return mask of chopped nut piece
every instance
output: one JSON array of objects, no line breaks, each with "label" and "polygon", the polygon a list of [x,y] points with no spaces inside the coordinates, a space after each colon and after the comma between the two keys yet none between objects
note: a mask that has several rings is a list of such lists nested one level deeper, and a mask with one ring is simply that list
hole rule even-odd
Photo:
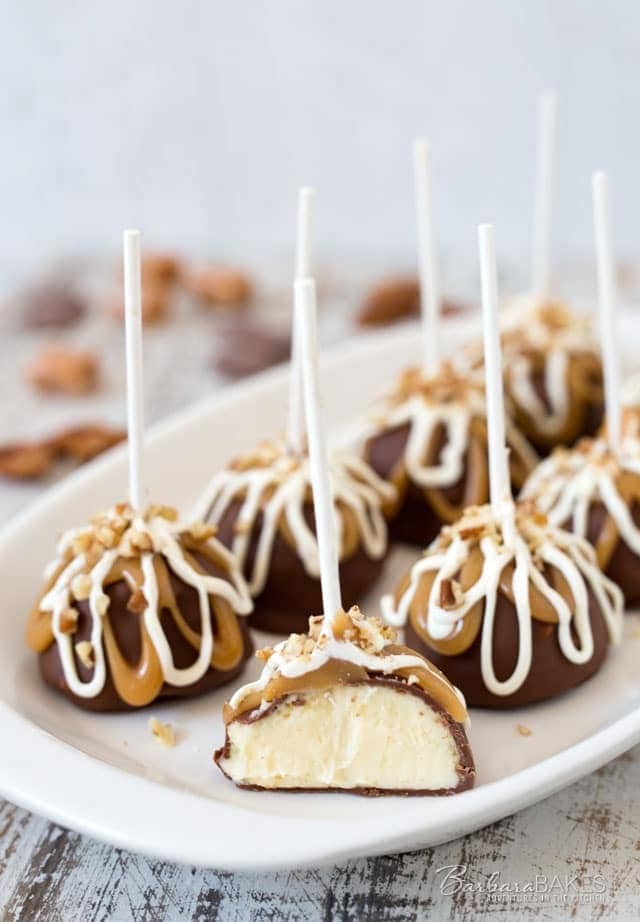
[{"label": "chopped nut piece", "polygon": [[96,424],[89,424],[68,429],[49,440],[49,445],[57,451],[61,457],[68,457],[75,461],[82,463],[92,459],[106,450],[122,441],[126,438],[126,433],[122,430]]},{"label": "chopped nut piece", "polygon": [[127,604],[127,609],[134,614],[143,614],[148,605],[146,598],[142,590],[139,587],[130,597]]},{"label": "chopped nut piece", "polygon": [[518,734],[522,736],[527,737],[532,735],[532,730],[527,726],[522,724],[518,724],[517,727]]},{"label": "chopped nut piece", "polygon": [[141,270],[143,285],[154,284],[165,286],[172,284],[177,278],[180,272],[181,266],[179,259],[175,255],[168,253],[151,253],[146,255],[142,260]]},{"label": "chopped nut piece", "polygon": [[88,641],[84,640],[76,644],[74,649],[81,663],[87,668],[92,668],[95,662],[95,658],[93,645]]},{"label": "chopped nut piece", "polygon": [[177,521],[178,513],[176,508],[168,505],[153,504],[149,508],[147,515],[148,520],[155,517],[160,517],[172,522]]},{"label": "chopped nut piece", "polygon": [[90,531],[86,531],[77,535],[74,540],[72,545],[72,549],[75,555],[79,555],[87,552],[90,548],[93,542],[93,536]]},{"label": "chopped nut piece", "polygon": [[[420,290],[417,278],[399,276],[389,278],[380,282],[368,293],[356,318],[357,324],[364,327],[379,326],[384,326],[418,315],[420,307]],[[448,300],[444,300],[441,310],[443,315],[462,313],[466,309],[464,305]]]},{"label": "chopped nut piece", "polygon": [[54,460],[54,454],[48,446],[35,443],[15,443],[0,447],[0,475],[11,479],[24,480],[36,479],[45,475],[51,470]]},{"label": "chopped nut piece", "polygon": [[188,290],[205,303],[214,306],[233,306],[238,307],[246,305],[252,296],[252,285],[248,277],[239,270],[226,267],[211,267],[191,274],[184,280]]},{"label": "chopped nut piece", "polygon": [[273,647],[265,647],[260,649],[255,652],[255,656],[260,660],[266,662],[273,654]]},{"label": "chopped nut piece", "polygon": [[170,748],[175,746],[176,742],[175,733],[171,724],[161,722],[158,718],[151,717],[149,720],[149,728],[154,738],[160,743],[166,747]]},{"label": "chopped nut piece", "polygon": [[202,542],[209,539],[215,535],[217,530],[216,527],[202,522],[195,522],[189,528],[189,533],[195,542]]},{"label": "chopped nut piece", "polygon": [[[165,284],[156,282],[145,285],[142,290],[142,301],[141,308],[143,325],[152,325],[164,322],[168,317],[170,298],[170,288]],[[124,301],[120,295],[108,305],[108,312],[115,320],[124,321]]]},{"label": "chopped nut piece", "polygon": [[153,546],[151,537],[147,532],[143,532],[136,529],[131,529],[129,536],[130,542],[132,546],[142,551],[150,551]]},{"label": "chopped nut piece", "polygon": [[59,622],[59,628],[62,633],[69,634],[74,633],[77,628],[78,617],[78,611],[72,608],[68,608],[61,611]]},{"label": "chopped nut piece", "polygon": [[101,526],[96,531],[96,536],[99,542],[106,548],[111,548],[115,545],[117,537],[116,532],[111,528],[107,526]]},{"label": "chopped nut piece", "polygon": [[76,600],[80,601],[88,599],[92,588],[92,581],[88,574],[79,574],[72,578],[70,586],[72,594]]},{"label": "chopped nut piece", "polygon": [[75,395],[87,394],[96,390],[98,383],[98,361],[96,356],[90,352],[69,347],[57,346],[46,346],[27,369],[27,376],[32,385],[39,391]]}]

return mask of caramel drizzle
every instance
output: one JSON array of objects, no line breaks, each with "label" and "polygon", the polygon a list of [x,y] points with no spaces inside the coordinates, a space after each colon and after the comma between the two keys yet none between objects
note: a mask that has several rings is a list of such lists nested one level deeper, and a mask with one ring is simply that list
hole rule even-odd
[{"label": "caramel drizzle", "polygon": [[[195,517],[219,525],[233,503],[239,501],[241,505],[236,523],[232,549],[242,571],[246,573],[247,561],[259,516],[261,520],[253,566],[247,576],[250,592],[254,596],[262,592],[268,577],[276,537],[279,533],[299,556],[307,573],[314,578],[319,578],[319,553],[316,535],[306,520],[304,512],[312,500],[308,458],[292,455],[283,444],[265,445],[255,457],[243,460],[215,475],[197,505]],[[341,560],[350,557],[361,544],[370,558],[378,559],[384,555],[387,545],[387,531],[382,504],[394,500],[395,488],[380,478],[362,459],[347,454],[333,454],[331,461],[331,475],[339,533]]]},{"label": "caramel drizzle", "polygon": [[613,454],[604,439],[583,439],[574,450],[558,449],[534,471],[522,491],[523,498],[533,498],[553,525],[568,527],[582,538],[588,538],[590,522],[590,513],[594,505],[602,504],[606,512],[597,535],[591,538],[601,568],[606,569],[621,539],[634,553],[640,555],[640,530],[634,521],[631,512],[635,503],[640,502],[640,461],[634,445],[623,444],[620,455]]},{"label": "caramel drizzle", "polygon": [[[593,550],[584,539],[551,526],[534,508],[507,502],[496,515],[489,506],[471,510],[458,524],[447,529],[414,565],[394,596],[384,596],[381,609],[388,622],[397,625],[406,623],[407,617],[428,645],[447,655],[458,655],[468,649],[481,631],[481,670],[485,686],[495,695],[506,696],[514,693],[522,686],[531,668],[532,646],[531,618],[557,625],[558,642],[566,659],[575,664],[587,663],[593,655],[593,638],[589,616],[589,589],[599,603],[612,642],[619,641],[622,625],[623,601],[621,592],[598,568]],[[498,592],[506,594],[514,606],[519,630],[518,657],[512,675],[503,681],[498,680],[493,661],[493,637]],[[457,589],[451,601],[447,591],[453,583]]]},{"label": "caramel drizzle", "polygon": [[[505,384],[514,407],[517,424],[528,437],[572,441],[580,434],[585,408],[602,403],[601,365],[588,317],[581,317],[559,302],[540,303],[524,298],[514,303],[506,310],[503,318],[501,339],[505,369]],[[475,344],[466,351],[465,361],[476,370],[482,366],[481,346]],[[539,374],[542,379],[547,400],[543,402],[533,383]]]},{"label": "caramel drizzle", "polygon": [[[217,540],[190,541],[185,527],[158,517],[146,521],[140,518],[134,524],[137,531],[150,537],[150,549],[136,557],[123,556],[124,538],[116,548],[106,550],[92,567],[85,554],[74,554],[71,547],[80,531],[68,532],[60,542],[58,559],[49,570],[49,577],[44,594],[31,612],[27,629],[27,643],[39,654],[56,642],[66,682],[72,692],[81,697],[96,697],[104,687],[108,669],[121,700],[132,706],[142,706],[153,701],[165,682],[174,686],[188,686],[200,680],[208,668],[231,669],[240,661],[244,646],[242,634],[236,614],[247,614],[252,607],[246,586],[231,554]],[[109,599],[103,588],[121,580],[127,581],[133,595],[140,590],[145,602],[144,612],[140,618],[141,652],[138,662],[131,666],[122,655],[108,616]],[[94,660],[91,677],[85,682],[79,677],[71,635],[62,630],[61,615],[74,604],[71,586],[74,577],[86,573],[92,583],[88,600],[91,623],[90,639]],[[199,598],[201,633],[191,629],[180,612],[169,576],[170,571],[198,592]],[[162,612],[169,612],[181,634],[198,654],[189,667],[177,668],[160,619]],[[229,579],[210,576],[192,556],[194,550],[229,574]],[[214,643],[212,613],[215,617],[218,636]]]},{"label": "caramel drizzle", "polygon": [[[323,642],[311,646],[312,650],[294,655],[287,652],[287,640],[280,643],[271,651],[259,679],[238,689],[224,708],[225,724],[244,713],[265,711],[272,702],[285,695],[327,689],[339,684],[366,682],[372,674],[400,679],[412,684],[417,684],[458,722],[462,723],[468,718],[463,696],[434,665],[411,649],[376,637],[376,627],[353,608],[349,613],[339,612],[329,630],[323,625]],[[360,630],[369,630],[379,642],[375,644],[376,649],[364,649],[362,645],[346,638],[355,613]]]},{"label": "caramel drizzle", "polygon": [[[392,469],[390,479],[397,489],[399,506],[411,482],[423,489],[425,499],[444,522],[452,522],[459,518],[466,506],[485,502],[488,494],[487,439],[485,403],[481,385],[455,372],[451,365],[444,363],[438,375],[427,379],[416,369],[410,369],[402,375],[395,391],[382,401],[362,427],[357,439],[364,444],[364,456],[368,457],[371,440],[385,431],[409,425],[410,430],[403,454]],[[532,448],[514,426],[507,424],[507,440],[512,452],[511,468],[514,481],[519,486],[536,464],[537,458]],[[465,476],[464,493],[459,503],[452,503],[443,491],[459,482]]]}]

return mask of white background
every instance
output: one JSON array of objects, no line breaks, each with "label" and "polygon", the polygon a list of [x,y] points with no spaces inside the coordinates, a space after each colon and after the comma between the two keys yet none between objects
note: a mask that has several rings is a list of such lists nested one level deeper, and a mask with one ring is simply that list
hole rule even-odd
[{"label": "white background", "polygon": [[306,181],[319,188],[318,239],[321,252],[337,259],[374,258],[384,267],[413,258],[410,141],[419,132],[434,143],[437,219],[443,248],[449,256],[475,264],[477,222],[495,221],[500,255],[526,267],[529,261],[536,99],[543,87],[555,86],[560,94],[555,242],[557,259],[592,257],[590,175],[593,167],[605,167],[612,174],[618,251],[631,259],[639,250],[640,158],[640,5],[632,0],[400,0],[385,2],[346,0],[229,0],[209,3],[192,0],[112,0],[105,2],[2,0],[0,28],[0,202],[2,207],[0,267],[4,280],[47,256],[73,252],[117,252],[123,225],[138,224],[151,242],[242,260],[274,257],[290,250],[296,186]]}]

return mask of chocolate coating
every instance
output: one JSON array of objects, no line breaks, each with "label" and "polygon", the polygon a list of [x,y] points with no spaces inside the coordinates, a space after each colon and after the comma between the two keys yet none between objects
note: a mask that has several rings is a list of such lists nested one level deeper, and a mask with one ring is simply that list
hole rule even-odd
[{"label": "chocolate coating", "polygon": [[[392,540],[425,548],[436,538],[443,524],[445,524],[426,498],[423,488],[409,480],[399,506],[389,521],[389,533]],[[404,453],[411,429],[410,423],[386,430],[368,441],[365,454],[366,460],[380,477],[389,480],[394,468]],[[462,509],[471,503],[471,496],[466,495],[467,472],[465,469],[460,479],[449,487],[439,488],[438,492],[450,503]],[[445,445],[445,434],[441,430],[436,452],[437,458]],[[480,500],[486,503],[488,495]]]},{"label": "chocolate coating", "polygon": [[[256,628],[278,634],[303,633],[307,632],[309,616],[323,612],[322,597],[319,578],[312,577],[307,573],[299,556],[279,532],[275,538],[265,587],[254,599],[254,609],[249,616],[249,623]],[[384,558],[378,559],[370,558],[360,544],[356,552],[340,562],[340,578],[343,606],[347,610],[359,601],[380,576],[384,563]],[[240,510],[240,503],[233,502],[218,526],[217,538],[230,549],[234,536],[234,526]],[[263,520],[261,512],[256,518],[244,572],[245,578],[252,570]],[[312,503],[307,503],[304,508],[305,517],[311,528],[315,529]]]},{"label": "chocolate coating", "polygon": [[[571,446],[586,436],[594,436],[602,425],[604,414],[604,403],[602,399],[595,402],[589,402],[573,399],[567,426],[568,436],[564,438],[554,437],[537,426],[535,421],[520,407],[507,385],[506,392],[513,400],[515,423],[524,433],[541,458],[548,456],[554,448],[561,444]],[[535,391],[549,413],[551,408],[544,375],[541,370],[535,372],[531,379]],[[592,384],[602,386],[602,375],[600,371],[592,376]]]},{"label": "chocolate coating", "polygon": [[[640,603],[640,558],[620,537],[609,560],[604,566],[604,572],[611,580],[617,584],[623,593],[626,607],[637,607]],[[608,513],[602,503],[592,505],[589,515],[587,535],[591,543],[595,545]],[[636,527],[640,528],[640,503],[635,502],[630,508],[630,513]]]},{"label": "chocolate coating", "polygon": [[[108,667],[103,690],[95,697],[84,698],[73,693],[66,683],[57,645],[55,641],[39,658],[40,672],[45,682],[65,695],[82,709],[104,712],[137,710],[121,700],[113,683]],[[132,613],[126,606],[132,594],[126,581],[120,580],[104,588],[110,599],[108,614],[119,647],[128,664],[133,665],[139,661],[141,650],[141,615]],[[156,700],[167,700],[192,697],[214,689],[237,678],[253,649],[245,617],[238,618],[243,638],[244,652],[237,666],[227,671],[209,668],[199,681],[187,686],[172,686],[165,682]],[[200,627],[200,610],[198,592],[170,571],[170,579],[180,611],[188,625],[197,632]],[[195,661],[197,653],[181,634],[170,613],[165,610],[160,619],[173,655],[175,666],[185,668]],[[84,601],[74,603],[79,614],[77,628],[73,636],[74,643],[90,639],[91,621],[88,603]],[[194,555],[200,564],[212,575],[222,576],[226,575],[208,559],[200,555]],[[78,673],[83,682],[91,678],[93,669],[86,667],[73,652]],[[211,615],[215,640],[216,634],[215,614],[212,609]]]},{"label": "chocolate coating", "polygon": [[[447,726],[455,742],[458,751],[459,761],[457,769],[458,784],[455,788],[437,789],[387,789],[358,787],[348,788],[290,788],[267,788],[257,785],[248,785],[236,784],[240,788],[252,790],[263,790],[299,793],[316,793],[341,792],[371,797],[386,796],[443,796],[456,794],[474,787],[476,771],[472,752],[463,726],[455,721],[450,714],[420,687],[394,677],[370,674],[366,683],[350,682],[349,685],[365,684],[371,686],[383,685],[394,688],[400,693],[412,694],[424,701],[428,706],[438,713],[441,719]],[[260,712],[252,711],[239,715],[235,720],[248,723],[263,719],[290,696],[286,695],[274,701],[266,708]],[[227,728],[224,745],[214,753],[214,762],[225,776],[229,779],[220,762],[229,754],[230,742]],[[304,700],[300,706],[304,707]]]},{"label": "chocolate coating", "polygon": [[[597,672],[605,658],[609,644],[607,627],[595,596],[589,591],[589,616],[593,633],[594,651],[590,661],[580,665],[572,663],[564,656],[557,639],[557,625],[532,619],[532,661],[528,676],[517,691],[507,696],[494,695],[485,686],[481,671],[481,630],[469,649],[458,655],[450,656],[442,654],[430,647],[416,631],[409,618],[406,629],[406,643],[430,659],[464,694],[467,704],[473,707],[504,709],[523,706],[554,697],[584,682]],[[517,659],[519,644],[517,615],[511,601],[499,590],[496,607],[493,648],[493,661],[497,678],[503,681],[511,675]]]}]

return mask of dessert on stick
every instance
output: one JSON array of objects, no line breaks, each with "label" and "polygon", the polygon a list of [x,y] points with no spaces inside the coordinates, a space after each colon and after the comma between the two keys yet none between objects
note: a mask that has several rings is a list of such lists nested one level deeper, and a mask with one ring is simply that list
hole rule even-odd
[{"label": "dessert on stick", "polygon": [[606,416],[606,427],[599,437],[582,439],[573,449],[559,448],[535,470],[525,485],[522,495],[534,499],[552,523],[568,528],[594,544],[599,565],[622,590],[628,606],[640,604],[640,447],[637,430],[638,412],[629,408],[624,419],[621,403],[618,352],[614,329],[616,292],[607,176],[598,172],[593,179],[594,209],[599,297],[600,335],[603,351]]},{"label": "dessert on stick", "polygon": [[[571,444],[584,435],[594,434],[601,422],[603,409],[602,370],[597,343],[592,331],[590,316],[573,309],[551,294],[551,252],[553,169],[557,102],[554,92],[546,92],[540,97],[533,240],[531,293],[516,299],[503,310],[501,318],[501,336],[505,389],[509,402],[509,412],[515,424],[540,454],[545,455],[558,444]],[[478,368],[482,363],[482,349],[478,342],[465,353],[465,361]]]},{"label": "dessert on stick", "polygon": [[610,643],[619,640],[623,601],[620,589],[599,570],[593,549],[586,540],[552,525],[533,502],[514,503],[510,496],[504,434],[504,412],[498,327],[496,274],[492,227],[483,224],[479,229],[489,444],[490,504],[468,508],[457,523],[447,526],[401,581],[394,595],[383,598],[383,612],[389,624],[406,624],[407,642],[434,661],[460,687],[471,706],[502,708],[524,705],[552,697],[586,680],[600,668]]},{"label": "dessert on stick", "polygon": [[187,697],[216,687],[236,677],[252,652],[245,617],[251,609],[251,599],[235,558],[215,537],[213,529],[201,522],[181,522],[175,508],[146,502],[143,474],[144,435],[143,412],[140,247],[138,231],[125,231],[124,244],[127,393],[129,453],[129,499],[94,517],[89,525],[66,532],[58,542],[57,555],[46,571],[44,588],[30,615],[27,630],[27,643],[38,655],[43,680],[84,708],[103,712],[144,707],[159,698]]},{"label": "dessert on stick", "polygon": [[[197,515],[216,526],[219,538],[236,555],[256,604],[249,623],[264,630],[280,633],[306,629],[308,612],[321,610],[319,553],[311,492],[311,479],[303,406],[298,336],[295,319],[292,325],[292,349],[288,414],[285,438],[263,443],[252,453],[234,460],[223,470],[215,474],[197,504]],[[395,490],[356,455],[342,450],[331,454],[330,468],[338,523],[342,585],[346,606],[355,603],[377,577],[387,550],[387,527],[382,507],[395,499]],[[301,189],[299,200],[296,276],[300,278],[310,275],[310,242],[314,195],[311,189]]]},{"label": "dessert on stick", "polygon": [[[405,370],[390,391],[377,402],[363,421],[357,436],[364,458],[380,476],[390,481],[397,488],[397,499],[387,503],[391,534],[396,539],[424,547],[437,535],[441,525],[457,521],[466,505],[485,503],[488,497],[487,434],[483,383],[471,370],[460,371],[453,363],[442,359],[439,345],[440,299],[432,213],[429,145],[420,139],[414,146],[416,207],[418,222],[418,256],[421,293],[423,358],[421,366]],[[516,428],[510,424],[507,435],[510,448],[511,476],[517,488],[521,486],[537,460],[534,452]]]},{"label": "dessert on stick", "polygon": [[308,634],[297,634],[258,654],[265,662],[259,680],[239,688],[224,708],[225,742],[214,758],[223,773],[240,786],[267,790],[342,791],[371,795],[394,794],[453,794],[473,785],[475,771],[464,727],[466,712],[463,696],[427,660],[395,642],[395,632],[377,619],[367,619],[356,607],[346,612],[342,606],[338,560],[338,542],[325,433],[319,403],[315,323],[315,287],[311,278],[296,281],[296,321],[304,358],[304,391],[309,439],[313,499],[316,516],[324,616],[310,617]]}]

